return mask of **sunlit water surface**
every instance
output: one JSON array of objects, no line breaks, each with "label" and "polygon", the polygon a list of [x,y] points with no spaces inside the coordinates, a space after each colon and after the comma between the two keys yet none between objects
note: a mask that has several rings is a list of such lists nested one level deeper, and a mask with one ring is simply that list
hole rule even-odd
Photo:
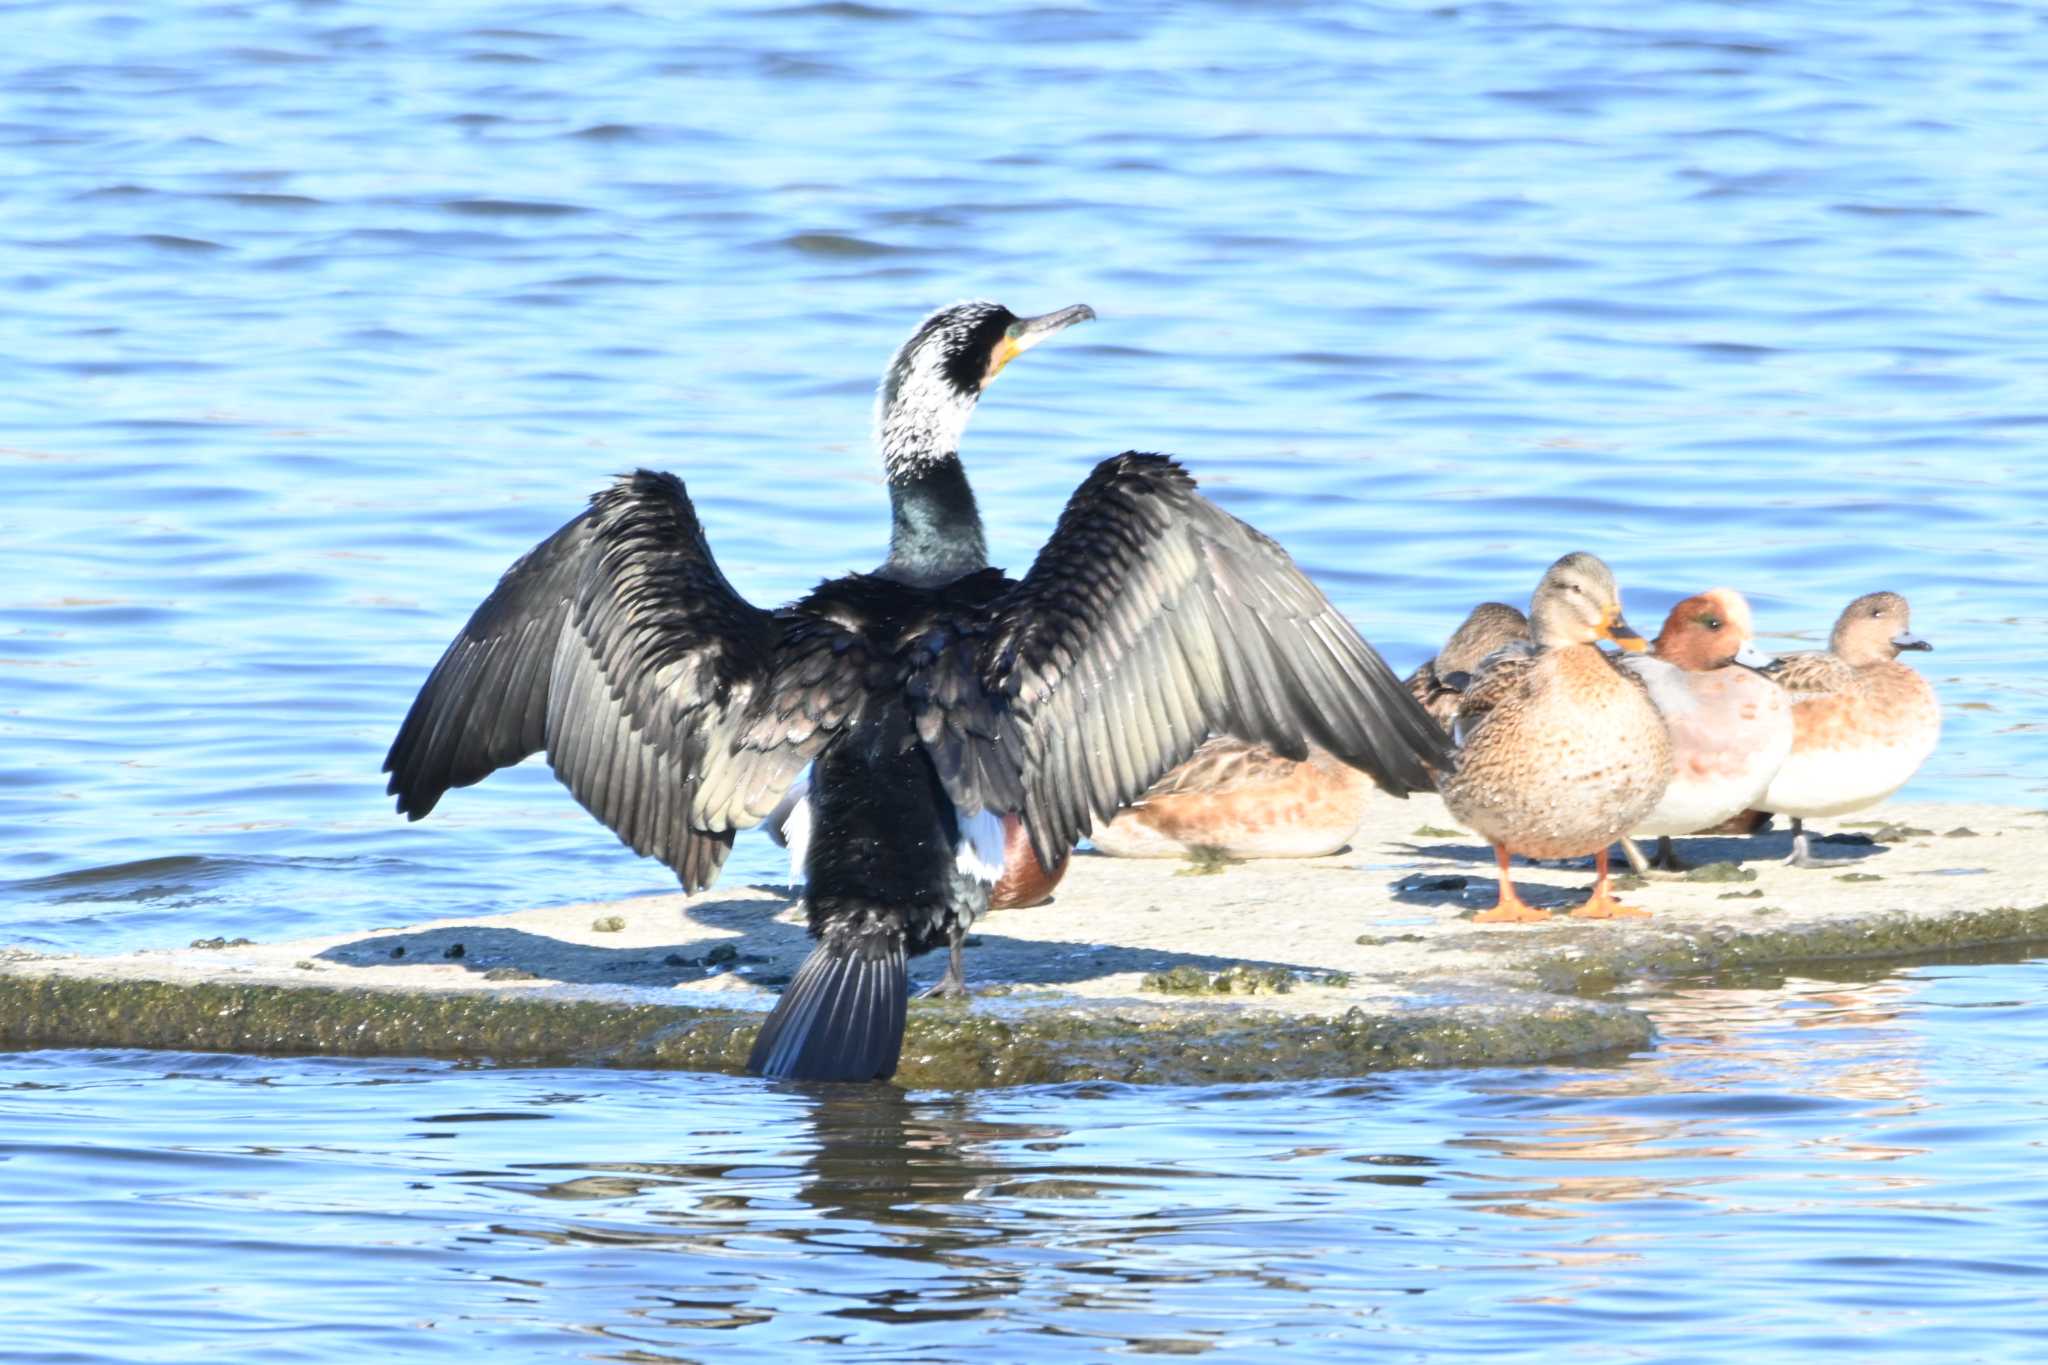
[{"label": "sunlit water surface", "polygon": [[951,1096],[849,1086],[808,1093],[737,1079],[640,1072],[488,1070],[420,1063],[47,1052],[0,1060],[0,1202],[11,1224],[0,1258],[9,1350],[40,1359],[331,1361],[396,1358],[676,1360],[1057,1360],[1152,1354],[1267,1360],[1447,1359],[2039,1361],[2048,1306],[2048,1201],[2040,1177],[2048,1118],[2039,1045],[2048,1011],[2037,965],[1932,967],[1874,982],[1795,981],[1751,992],[1679,994],[1656,1005],[1667,1036],[1659,1052],[1610,1067],[1408,1074],[1349,1084],[1193,1089],[1075,1086]]},{"label": "sunlit water surface", "polygon": [[[887,511],[867,433],[871,390],[888,354],[929,307],[984,294],[1029,312],[1086,300],[1102,317],[1013,365],[993,389],[965,444],[999,562],[1021,570],[1091,462],[1131,445],[1181,454],[1216,497],[1284,542],[1400,669],[1425,656],[1475,600],[1525,597],[1544,564],[1578,546],[1609,557],[1644,628],[1678,597],[1720,582],[1746,589],[1778,643],[1818,640],[1849,597],[1884,586],[1908,593],[1948,710],[1945,743],[1908,795],[2034,799],[2048,764],[2048,584],[2038,551],[2048,490],[2048,201],[2037,191],[2048,34],[2027,6],[1596,4],[1017,7],[982,13],[834,4],[661,15],[628,7],[372,6],[297,5],[11,6],[0,61],[0,359],[0,915],[25,943],[96,948],[363,927],[415,909],[472,911],[664,887],[533,767],[496,778],[409,829],[381,798],[378,761],[425,670],[498,573],[614,473],[644,463],[684,475],[734,583],[767,604],[881,557]],[[764,876],[775,855],[750,836],[731,874]]]},{"label": "sunlit water surface", "polygon": [[[1465,4],[730,8],[27,3],[0,7],[0,941],[85,950],[304,933],[665,888],[532,765],[458,795],[417,828],[390,815],[376,767],[414,688],[494,576],[617,471],[647,463],[685,476],[734,583],[764,603],[880,557],[886,509],[865,426],[882,362],[927,308],[981,294],[1030,312],[1085,300],[1102,316],[1007,370],[966,441],[999,562],[1021,569],[1090,462],[1131,445],[1180,453],[1216,497],[1284,542],[1400,669],[1424,656],[1474,600],[1520,597],[1559,552],[1590,547],[1616,564],[1638,626],[1711,583],[1745,589],[1772,644],[1817,640],[1848,597],[1883,586],[1909,594],[1948,713],[1943,745],[1907,795],[2040,802],[2048,756],[2048,584],[2039,552],[2048,482],[2048,202],[2039,191],[2048,32],[2028,5]],[[822,1100],[728,1080],[192,1058],[38,1056],[10,1063],[6,1351],[331,1360],[457,1337],[501,1352],[725,1359],[836,1339],[879,1357],[939,1359],[996,1338],[1006,1354],[1225,1350],[1313,1359],[1364,1340],[1540,1357],[1579,1341],[1666,1358],[1726,1359],[1753,1344],[2013,1356],[2018,1322],[2041,1321],[2036,977],[1976,968],[1868,988],[1767,994],[1623,1070],[1439,1076],[1238,1094],[1094,1091]],[[776,855],[749,836],[727,875],[762,878]]]}]

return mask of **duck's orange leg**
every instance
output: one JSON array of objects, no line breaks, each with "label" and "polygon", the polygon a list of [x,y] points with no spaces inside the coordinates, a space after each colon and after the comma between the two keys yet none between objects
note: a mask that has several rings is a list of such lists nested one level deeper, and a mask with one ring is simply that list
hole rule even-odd
[{"label": "duck's orange leg", "polygon": [[1495,906],[1473,916],[1473,923],[1519,923],[1548,922],[1551,917],[1548,913],[1531,906],[1522,900],[1514,889],[1509,870],[1510,850],[1496,843],[1494,849],[1499,867],[1499,896]]},{"label": "duck's orange leg", "polygon": [[1603,846],[1596,855],[1596,882],[1590,899],[1570,912],[1572,917],[1588,919],[1646,918],[1650,912],[1637,908],[1623,905],[1614,898],[1609,887],[1609,850]]}]

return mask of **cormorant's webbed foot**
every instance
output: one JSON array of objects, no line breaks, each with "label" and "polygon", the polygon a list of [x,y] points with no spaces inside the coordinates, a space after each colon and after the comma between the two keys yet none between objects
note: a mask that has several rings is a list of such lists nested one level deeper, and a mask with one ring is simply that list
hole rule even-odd
[{"label": "cormorant's webbed foot", "polygon": [[947,971],[939,981],[919,995],[919,999],[970,999],[971,994],[964,975],[964,941],[966,937],[964,927],[954,930],[949,945],[949,963]]},{"label": "cormorant's webbed foot", "polygon": [[950,968],[946,974],[935,984],[919,994],[918,999],[954,999],[965,1000],[971,998],[971,993],[963,977]]}]

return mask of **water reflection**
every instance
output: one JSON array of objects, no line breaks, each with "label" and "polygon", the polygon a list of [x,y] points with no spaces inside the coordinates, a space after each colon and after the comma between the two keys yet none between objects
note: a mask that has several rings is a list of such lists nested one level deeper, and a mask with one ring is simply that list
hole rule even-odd
[{"label": "water reflection", "polygon": [[832,1301],[819,1310],[833,1317],[897,1326],[971,1319],[997,1310],[1023,1287],[1025,1270],[1004,1263],[1007,1243],[1037,1238],[1042,1223],[1003,1212],[1004,1200],[1097,1199],[1144,1188],[1130,1172],[1006,1162],[999,1151],[1058,1145],[1066,1130],[1051,1125],[978,1119],[967,1101],[916,1099],[889,1087],[782,1088],[750,1107],[774,1109],[773,1133],[737,1135],[747,1149],[700,1161],[539,1163],[522,1169],[575,1175],[495,1186],[549,1201],[636,1201],[631,1226],[596,1217],[547,1226],[498,1224],[493,1233],[559,1245],[630,1245],[761,1264],[752,1288],[711,1300],[707,1283],[670,1291],[662,1308],[645,1310],[670,1325],[733,1327],[768,1320],[775,1312],[746,1299],[783,1273],[805,1296],[821,1292]]},{"label": "water reflection", "polygon": [[[330,1360],[435,1338],[614,1359],[784,1359],[826,1346],[893,1359],[1229,1351],[1313,1360],[1380,1347],[1537,1358],[1611,1346],[1617,1331],[1653,1358],[1728,1359],[1761,1343],[1862,1356],[1871,1342],[2002,1359],[2034,1329],[2048,1262],[2040,1244],[2038,1035],[2048,1023],[2048,971],[1958,964],[1860,980],[1793,979],[1720,989],[1682,987],[1650,1000],[1665,1035],[1658,1050],[1611,1067],[1390,1075],[1359,1083],[1183,1089],[1090,1085],[944,1095],[637,1072],[526,1071],[385,1062],[43,1053],[0,1062],[0,1197],[33,1261],[0,1269],[18,1342],[121,1358],[141,1321],[160,1355],[317,1319],[329,1329],[301,1353]],[[430,1284],[429,1307],[393,1307],[399,1282]],[[206,1303],[199,1316],[165,1315],[165,1303]]]},{"label": "water reflection", "polygon": [[[1480,1180],[1508,1187],[1456,1195],[1491,1212],[1526,1218],[1573,1218],[1590,1205],[1673,1199],[1720,1211],[1740,1202],[1757,1171],[1791,1161],[1808,1181],[1846,1182],[1843,1188],[1912,1189],[1924,1179],[1833,1170],[1832,1162],[1887,1162],[1928,1155],[1926,1147],[1872,1140],[1893,1119],[1914,1115],[1932,1104],[1923,1092],[1923,1037],[1909,1016],[1918,984],[1900,977],[1859,982],[1825,982],[1792,978],[1771,987],[1744,989],[1719,984],[1666,990],[1645,1001],[1659,1024],[1656,1053],[1622,1069],[1578,1074],[1547,1089],[1556,1110],[1550,1121],[1452,1141],[1526,1166],[1525,1173],[1481,1173]],[[1563,1162],[1591,1169],[1561,1175],[1549,1168]]]},{"label": "water reflection", "polygon": [[[530,1190],[538,1199],[639,1199],[632,1229],[584,1219],[546,1229],[501,1224],[501,1234],[604,1245],[625,1241],[752,1263],[756,1271],[715,1301],[704,1284],[669,1299],[662,1321],[683,1327],[683,1305],[728,1327],[819,1313],[885,1333],[834,1335],[841,1344],[887,1342],[920,1325],[979,1323],[990,1334],[1091,1325],[1086,1334],[1136,1351],[1202,1352],[1233,1338],[1229,1329],[1189,1330],[1234,1299],[1297,1307],[1354,1328],[1385,1311],[1358,1298],[1505,1296],[1524,1309],[1589,1310],[1683,1252],[1693,1217],[1771,1224],[1806,1211],[1867,1207],[1895,1220],[1939,1178],[1923,1171],[1872,1170],[1928,1158],[1929,1146],[1887,1139],[1889,1128],[1928,1109],[1916,980],[1889,977],[1857,982],[1794,980],[1750,989],[1677,988],[1652,1001],[1665,1037],[1658,1052],[1610,1069],[1474,1075],[1469,1083],[1400,1077],[1364,1084],[1166,1091],[1098,1085],[948,1097],[840,1087],[771,1090],[776,1132],[744,1158],[661,1164],[583,1162]],[[1542,1229],[1535,1238],[1487,1231],[1489,1222]]]}]

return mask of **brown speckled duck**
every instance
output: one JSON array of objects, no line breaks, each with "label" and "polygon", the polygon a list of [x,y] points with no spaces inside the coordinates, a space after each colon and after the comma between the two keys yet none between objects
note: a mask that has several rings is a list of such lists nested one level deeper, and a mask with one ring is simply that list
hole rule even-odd
[{"label": "brown speckled duck", "polygon": [[1593,643],[1601,638],[1638,652],[1645,641],[1625,623],[1614,578],[1606,563],[1583,551],[1562,557],[1546,572],[1531,601],[1532,645],[1505,648],[1484,661],[1468,685],[1456,719],[1457,767],[1439,782],[1449,812],[1492,843],[1500,870],[1497,906],[1474,916],[1478,922],[1535,922],[1550,918],[1517,896],[1508,870],[1511,852],[1541,859],[1595,854],[1597,877],[1591,898],[1571,913],[1580,918],[1639,917],[1647,913],[1616,902],[1608,885],[1608,848],[1654,808],[1670,779],[1671,751],[1666,727],[1640,682],[1620,671]]},{"label": "brown speckled duck", "polygon": [[1404,685],[1440,725],[1448,729],[1455,719],[1462,696],[1461,685],[1479,663],[1500,648],[1529,639],[1529,621],[1517,607],[1497,602],[1484,602],[1473,608],[1436,656],[1424,662],[1404,680]]},{"label": "brown speckled duck", "polygon": [[1829,650],[1785,655],[1775,677],[1792,697],[1795,734],[1792,750],[1758,804],[1764,809],[1793,817],[1794,844],[1789,864],[1802,867],[1837,865],[1811,855],[1803,819],[1848,813],[1874,805],[1901,788],[1935,748],[1941,728],[1940,708],[1931,685],[1917,671],[1897,661],[1900,651],[1932,649],[1910,630],[1910,606],[1898,593],[1878,592],[1859,597],[1844,610],[1833,629]]},{"label": "brown speckled duck", "polygon": [[1364,800],[1374,787],[1369,777],[1312,746],[1305,761],[1290,760],[1258,745],[1227,736],[1212,736],[1191,756],[1090,836],[1097,850],[1115,857],[1184,857],[1199,850],[1239,858],[1303,858],[1327,855],[1343,847],[1359,825]]}]

